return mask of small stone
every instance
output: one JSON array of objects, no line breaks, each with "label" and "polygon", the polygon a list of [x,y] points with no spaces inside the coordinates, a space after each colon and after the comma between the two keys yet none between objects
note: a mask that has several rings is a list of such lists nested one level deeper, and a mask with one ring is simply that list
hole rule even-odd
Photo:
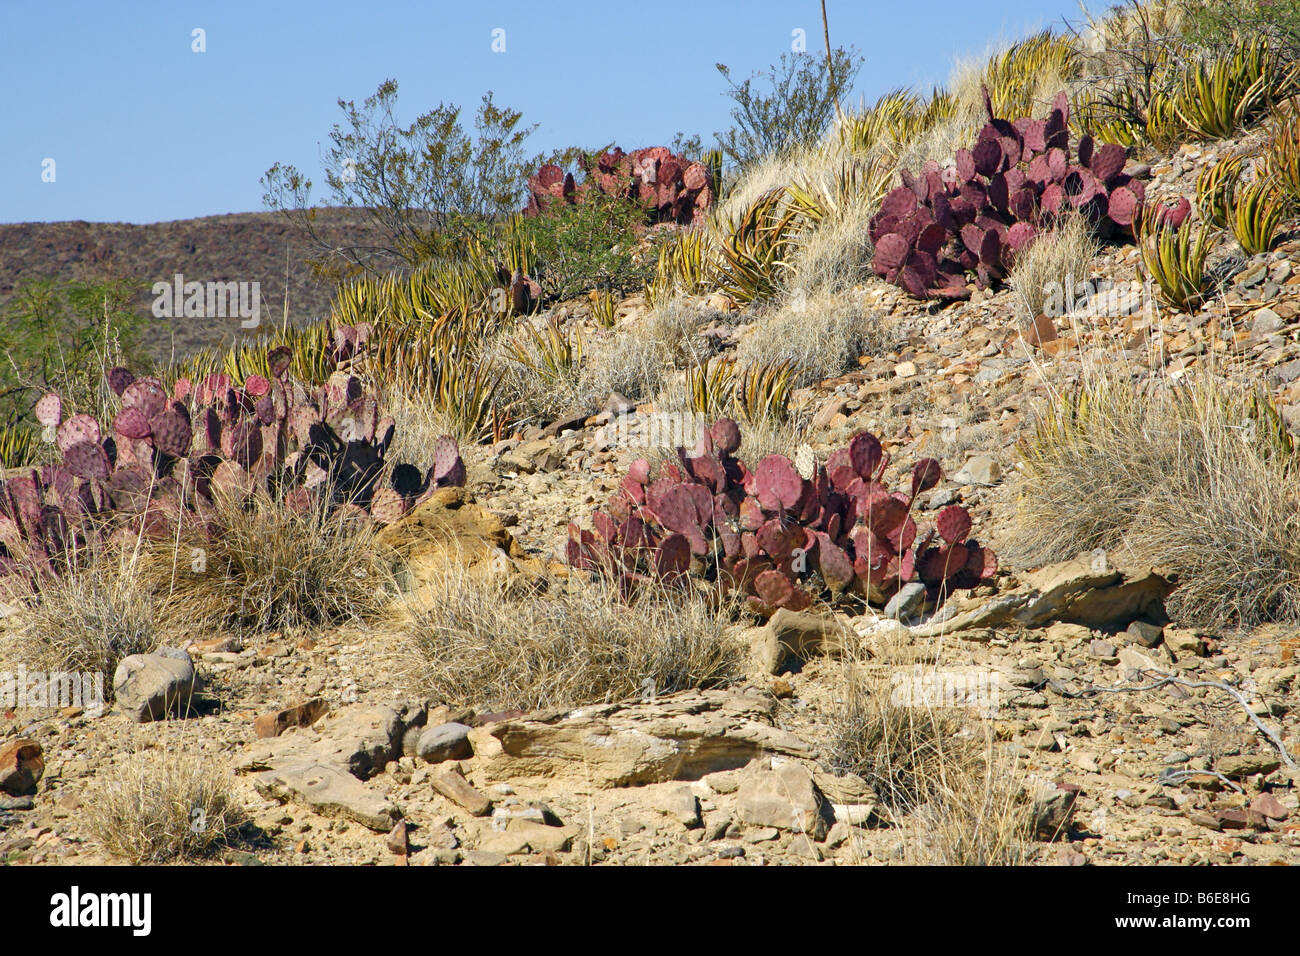
[{"label": "small stone", "polygon": [[446,798],[459,805],[475,816],[485,816],[491,809],[491,801],[484,795],[475,789],[458,773],[451,771],[446,771],[433,776],[431,783],[435,790]]},{"label": "small stone", "polygon": [[1077,788],[1058,786],[1041,791],[1034,799],[1031,812],[1031,829],[1037,839],[1051,842],[1067,835],[1078,794]]},{"label": "small stone", "polygon": [[701,826],[700,809],[698,799],[689,785],[666,786],[656,794],[653,801],[656,808],[689,829]]},{"label": "small stone", "polygon": [[409,845],[406,821],[399,821],[388,834],[386,845],[392,854],[405,857],[409,851]]},{"label": "small stone", "polygon": [[794,836],[788,848],[795,856],[815,862],[819,862],[824,858],[821,850],[805,833]]},{"label": "small stone", "polygon": [[1268,268],[1265,262],[1260,261],[1254,263],[1236,276],[1236,283],[1241,286],[1247,288],[1258,284],[1263,281],[1267,274]]},{"label": "small stone", "polygon": [[1115,658],[1117,649],[1114,644],[1098,639],[1094,639],[1090,642],[1089,651],[1092,656],[1105,659],[1108,658]]},{"label": "small stone", "polygon": [[1251,802],[1250,809],[1271,820],[1286,820],[1291,812],[1284,806],[1271,793],[1261,793]]},{"label": "small stone", "polygon": [[829,828],[831,813],[811,775],[803,765],[795,762],[783,762],[780,766],[767,770],[751,767],[747,769],[737,795],[736,807],[740,821],[753,826],[766,826],[806,833],[821,839]]},{"label": "small stone", "polygon": [[1167,647],[1178,657],[1190,656],[1203,657],[1207,655],[1207,647],[1202,637],[1193,630],[1181,628],[1166,628],[1164,634],[1164,640]]},{"label": "small stone", "polygon": [[901,378],[909,378],[917,375],[917,368],[914,362],[906,361],[894,366],[895,375]]},{"label": "small stone", "polygon": [[889,619],[903,621],[914,619],[922,610],[926,596],[926,586],[920,582],[912,582],[905,585],[888,600],[883,610],[883,616]]},{"label": "small stone", "polygon": [[324,700],[319,697],[311,700],[259,716],[254,721],[254,731],[257,737],[262,738],[277,737],[290,727],[304,727],[309,726],[322,716],[328,708]]},{"label": "small stone", "polygon": [[472,748],[469,738],[470,728],[462,723],[450,722],[425,729],[418,739],[415,754],[429,763],[436,763],[467,758],[472,755]]},{"label": "small stone", "polygon": [[1261,774],[1267,774],[1277,770],[1282,763],[1277,757],[1269,754],[1245,754],[1226,756],[1218,759],[1215,769],[1226,776],[1233,778],[1239,778]]},{"label": "small stone", "polygon": [[1147,648],[1155,648],[1163,638],[1164,627],[1140,620],[1133,620],[1125,631],[1125,636],[1135,643]]},{"label": "small stone", "polygon": [[487,850],[478,849],[469,851],[464,854],[465,863],[475,866],[501,866],[508,862],[507,854]]},{"label": "small stone", "polygon": [[723,795],[733,794],[738,790],[742,777],[742,771],[735,770],[731,771],[721,771],[705,775],[701,779],[713,792]]},{"label": "small stone", "polygon": [[1256,339],[1265,338],[1281,329],[1284,323],[1281,317],[1271,308],[1266,307],[1258,309],[1254,312],[1251,330],[1251,336]]},{"label": "small stone", "polygon": [[977,455],[970,458],[952,478],[955,483],[991,486],[1001,479],[1001,468],[998,462],[990,455]]}]

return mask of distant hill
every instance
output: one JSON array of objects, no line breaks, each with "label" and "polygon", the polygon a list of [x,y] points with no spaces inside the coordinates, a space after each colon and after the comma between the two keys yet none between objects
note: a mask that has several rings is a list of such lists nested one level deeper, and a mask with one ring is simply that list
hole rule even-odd
[{"label": "distant hill", "polygon": [[[186,355],[203,346],[250,334],[240,329],[238,319],[220,318],[156,320],[151,317],[152,285],[181,273],[187,281],[259,281],[263,325],[282,322],[287,289],[289,321],[297,325],[328,314],[333,285],[313,275],[305,260],[320,255],[319,250],[279,213],[260,212],[223,215],[142,225],[77,221],[44,223],[0,224],[0,303],[24,280],[51,276],[63,280],[87,280],[119,277],[136,279],[145,284],[139,307],[157,329],[143,343],[155,359]],[[318,229],[328,240],[360,245],[376,239],[376,232],[361,210],[327,209],[318,211]]]}]

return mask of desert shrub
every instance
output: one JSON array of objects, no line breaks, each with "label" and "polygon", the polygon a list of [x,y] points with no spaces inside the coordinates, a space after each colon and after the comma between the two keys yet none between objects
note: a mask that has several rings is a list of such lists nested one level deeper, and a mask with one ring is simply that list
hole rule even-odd
[{"label": "desert shrub", "polygon": [[1098,547],[1175,571],[1180,583],[1169,602],[1171,615],[1205,626],[1251,625],[1266,620],[1295,620],[1300,613],[1300,547],[1297,536],[1300,497],[1291,442],[1276,410],[1262,394],[1206,378],[1185,386],[1151,383],[1146,387],[1102,377],[1048,406],[1026,444],[1016,552],[1026,564],[1065,559]]},{"label": "desert shrub", "polygon": [[0,426],[35,428],[30,409],[44,391],[57,390],[81,407],[94,412],[108,399],[102,383],[104,369],[141,356],[139,342],[146,320],[133,306],[133,299],[143,285],[129,280],[59,282],[54,279],[36,279],[19,284],[0,310],[0,324],[5,328],[5,343],[0,364]]},{"label": "desert shrub", "polygon": [[427,588],[407,599],[408,622],[403,626],[407,678],[416,691],[455,706],[472,706],[485,709],[564,707],[636,697],[651,688],[657,693],[715,684],[739,675],[740,650],[725,633],[730,612],[685,591],[646,593],[624,602],[617,586],[603,579],[573,578],[536,587],[507,587],[453,566]]},{"label": "desert shrub", "polygon": [[246,816],[233,791],[233,774],[218,758],[201,752],[197,741],[178,741],[170,745],[132,753],[99,770],[101,779],[85,803],[86,821],[92,836],[113,856],[138,865],[199,860],[234,842]]},{"label": "desert shrub", "polygon": [[319,249],[334,274],[345,275],[355,267],[383,269],[402,264],[412,267],[430,259],[455,257],[465,227],[513,212],[521,207],[525,178],[537,161],[523,155],[524,144],[536,127],[523,124],[520,112],[495,105],[491,92],[484,96],[474,117],[472,134],[466,130],[457,104],[440,104],[404,126],[396,119],[398,84],[390,78],[360,104],[339,99],[343,122],[332,126],[323,159],[330,205],[363,209],[388,241],[383,248],[337,246],[321,237],[314,228],[312,181],[292,165],[274,164],[262,177],[265,205],[286,214]]},{"label": "desert shrub", "polygon": [[814,144],[823,134],[833,118],[837,102],[850,92],[864,61],[862,56],[852,49],[837,48],[832,51],[830,72],[825,59],[810,53],[784,55],[763,74],[756,74],[738,83],[733,80],[730,69],[721,63],[716,67],[727,84],[727,95],[734,103],[731,114],[734,126],[716,136],[725,154],[745,169],[771,154],[782,153],[803,144]]},{"label": "desert shrub", "polygon": [[621,293],[644,284],[652,274],[657,255],[653,248],[641,249],[642,244],[650,245],[641,228],[647,214],[637,203],[596,190],[589,190],[581,203],[552,203],[544,213],[523,219],[519,227],[520,236],[534,248],[533,277],[539,281],[546,296],[565,301],[595,288],[616,290]]},{"label": "desert shrub", "polygon": [[1300,4],[1295,0],[1187,0],[1183,4],[1183,37],[1196,46],[1213,49],[1225,47],[1238,35],[1267,35],[1290,53],[1293,60],[1300,56]]}]

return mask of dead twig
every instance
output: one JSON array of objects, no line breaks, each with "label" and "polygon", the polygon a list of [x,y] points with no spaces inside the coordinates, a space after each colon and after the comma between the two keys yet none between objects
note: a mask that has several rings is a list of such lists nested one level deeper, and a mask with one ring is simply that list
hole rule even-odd
[{"label": "dead twig", "polygon": [[1155,690],[1168,685],[1174,685],[1189,689],[1202,688],[1213,688],[1226,692],[1240,704],[1249,719],[1276,749],[1287,767],[1297,770],[1297,765],[1278,736],[1265,725],[1253,712],[1244,696],[1234,688],[1225,683],[1213,681],[1190,681],[1157,671],[1139,671],[1143,676],[1158,675],[1158,679],[1152,683],[1144,685],[1123,685],[1115,687],[1101,687],[1091,686],[1078,693],[1080,697],[1091,696],[1103,693],[1119,693]]}]

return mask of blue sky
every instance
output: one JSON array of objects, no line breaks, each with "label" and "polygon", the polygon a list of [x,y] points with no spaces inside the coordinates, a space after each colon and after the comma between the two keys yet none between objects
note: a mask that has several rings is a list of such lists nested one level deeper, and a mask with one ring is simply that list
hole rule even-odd
[{"label": "blue sky", "polygon": [[[607,0],[603,3],[399,2],[395,0],[324,0],[296,4],[243,0],[4,0],[0,5],[0,126],[0,222],[71,220],[147,222],[262,209],[260,177],[274,161],[293,163],[320,183],[319,146],[338,117],[337,98],[360,101],[388,77],[398,80],[401,120],[445,101],[463,105],[467,119],[485,91],[539,125],[528,152],[615,142],[626,148],[669,143],[676,131],[699,132],[707,143],[728,124],[728,101],[714,63],[725,62],[737,78],[766,67],[790,49],[793,29],[805,29],[809,51],[821,50],[820,8],[816,0],[731,2]],[[946,78],[955,57],[981,53],[991,42],[1080,17],[1076,0],[935,0],[918,3],[827,0],[833,44],[855,46],[867,56],[855,93],[870,98],[897,86],[927,87]],[[206,53],[191,51],[193,29],[205,30]],[[493,31],[505,30],[505,53],[492,52]],[[46,160],[54,160],[54,182],[41,180]]]}]

